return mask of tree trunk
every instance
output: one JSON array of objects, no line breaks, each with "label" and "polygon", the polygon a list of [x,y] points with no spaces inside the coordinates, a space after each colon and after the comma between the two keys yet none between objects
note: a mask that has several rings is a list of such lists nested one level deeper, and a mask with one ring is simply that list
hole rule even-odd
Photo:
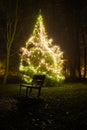
[{"label": "tree trunk", "polygon": [[84,50],[83,49],[84,57],[83,61],[84,59],[84,73],[83,78],[87,77],[86,76],[86,48],[85,37],[83,29],[83,27],[81,27],[81,31],[82,35],[83,46]]},{"label": "tree trunk", "polygon": [[10,49],[11,48],[7,49],[7,51],[6,64],[5,75],[3,81],[4,85],[7,81],[8,73],[9,69],[10,57]]}]

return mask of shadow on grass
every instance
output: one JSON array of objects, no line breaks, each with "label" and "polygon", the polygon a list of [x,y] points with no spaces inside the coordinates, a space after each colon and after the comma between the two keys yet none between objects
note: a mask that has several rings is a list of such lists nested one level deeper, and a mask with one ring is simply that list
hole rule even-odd
[{"label": "shadow on grass", "polygon": [[[87,128],[87,114],[86,110],[87,104],[85,108],[84,105],[80,108],[79,109],[78,105],[70,103],[70,102],[63,100],[62,100],[59,102],[46,101],[42,99],[29,98],[21,97],[22,98],[16,97],[18,98],[3,98],[0,100],[0,104],[2,101],[3,108],[2,106],[2,110],[0,106],[0,129],[2,130],[6,129],[7,130],[37,130],[35,129],[42,130],[78,130],[82,130]],[[0,105],[1,107],[1,103]]]},{"label": "shadow on grass", "polygon": [[[26,98],[23,96],[19,97],[16,94],[19,88],[17,88],[17,91],[15,90],[18,85],[17,86],[13,85],[2,86],[1,90],[3,90],[2,97],[0,97],[0,130],[84,130],[82,129],[86,130],[87,128],[87,89],[85,84],[83,87],[83,84],[74,84],[70,83],[72,84],[64,84],[63,87],[57,88],[59,87],[50,88],[46,88],[42,89],[41,97],[40,99],[34,98]],[[3,93],[10,95],[5,97],[4,98]],[[5,87],[10,88],[4,91],[4,89]],[[12,93],[14,95],[16,95],[17,96],[12,96]]]}]

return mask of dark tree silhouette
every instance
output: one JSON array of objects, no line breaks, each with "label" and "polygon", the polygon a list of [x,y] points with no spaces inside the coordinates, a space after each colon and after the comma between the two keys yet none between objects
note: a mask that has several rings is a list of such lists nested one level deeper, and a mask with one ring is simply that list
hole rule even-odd
[{"label": "dark tree silhouette", "polygon": [[[70,73],[70,77],[74,77],[73,78],[77,77],[81,78],[82,76],[82,71],[81,73],[82,67],[82,63],[84,60],[84,75],[83,77],[87,76],[86,75],[86,47],[85,36],[83,28],[84,24],[83,26],[84,22],[82,21],[82,17],[84,17],[87,15],[83,15],[84,7],[83,5],[84,1],[76,0],[78,1],[68,1],[66,4],[65,2],[66,8],[67,24],[69,31],[68,30],[69,35],[69,39],[71,40],[69,40],[71,44],[69,44],[70,53],[69,51],[68,53],[69,57]],[[83,56],[81,56],[82,52],[80,51],[82,51],[81,47],[82,45],[84,55],[82,59],[81,57]]]},{"label": "dark tree silhouette", "polygon": [[[7,78],[9,70],[10,56],[12,44],[13,43],[16,31],[18,19],[17,14],[18,16],[17,12],[18,14],[18,0],[16,2],[16,7],[15,12],[12,13],[11,10],[11,1],[8,1],[8,2],[7,6],[6,11],[9,11],[7,12],[6,27],[6,60],[5,69],[5,73],[3,81],[3,83],[6,83],[7,82]],[[8,5],[9,3],[9,7]]]}]

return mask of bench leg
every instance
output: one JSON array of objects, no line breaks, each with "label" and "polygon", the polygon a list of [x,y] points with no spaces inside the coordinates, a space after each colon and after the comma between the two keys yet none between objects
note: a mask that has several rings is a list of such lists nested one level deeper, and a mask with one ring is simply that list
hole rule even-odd
[{"label": "bench leg", "polygon": [[28,95],[28,87],[26,87],[26,98]]},{"label": "bench leg", "polygon": [[31,95],[32,89],[33,88],[30,88],[29,95]]},{"label": "bench leg", "polygon": [[22,86],[20,84],[19,96],[21,95],[21,88]]},{"label": "bench leg", "polygon": [[39,88],[37,97],[39,98],[41,92],[41,88]]}]

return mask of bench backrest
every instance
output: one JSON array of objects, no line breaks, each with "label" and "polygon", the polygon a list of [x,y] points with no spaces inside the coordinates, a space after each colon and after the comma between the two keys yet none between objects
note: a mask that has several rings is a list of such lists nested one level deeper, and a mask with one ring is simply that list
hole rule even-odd
[{"label": "bench backrest", "polygon": [[33,76],[32,85],[36,87],[41,87],[43,84],[45,79],[45,75],[35,75]]}]

